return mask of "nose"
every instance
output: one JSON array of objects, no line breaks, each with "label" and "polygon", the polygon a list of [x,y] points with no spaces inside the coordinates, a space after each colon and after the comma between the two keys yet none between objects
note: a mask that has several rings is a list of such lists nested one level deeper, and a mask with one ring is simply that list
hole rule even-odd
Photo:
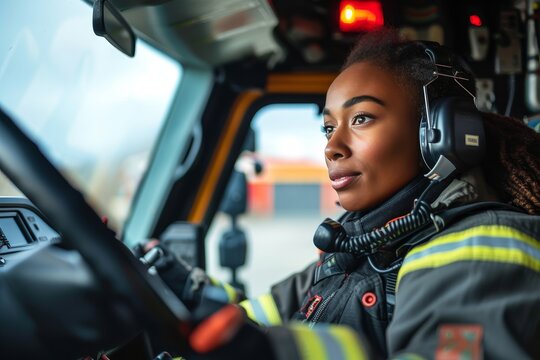
[{"label": "nose", "polygon": [[351,151],[348,142],[349,139],[346,128],[342,126],[338,126],[334,131],[327,143],[325,150],[325,156],[328,161],[335,161],[340,159],[349,157],[351,155]]}]

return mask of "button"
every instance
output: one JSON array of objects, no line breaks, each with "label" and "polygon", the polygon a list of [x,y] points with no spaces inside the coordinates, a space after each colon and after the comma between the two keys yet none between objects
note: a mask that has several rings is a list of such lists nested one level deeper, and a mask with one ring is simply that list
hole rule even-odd
[{"label": "button", "polygon": [[6,264],[6,260],[2,257],[0,257],[0,267],[4,266]]},{"label": "button", "polygon": [[363,306],[367,308],[373,307],[376,304],[377,300],[377,299],[376,295],[372,292],[366,292],[362,297],[361,301]]}]

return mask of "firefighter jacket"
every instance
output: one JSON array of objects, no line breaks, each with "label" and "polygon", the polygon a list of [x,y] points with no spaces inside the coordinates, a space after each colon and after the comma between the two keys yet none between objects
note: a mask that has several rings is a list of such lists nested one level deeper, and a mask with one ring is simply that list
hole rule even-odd
[{"label": "firefighter jacket", "polygon": [[[424,239],[411,239],[405,256],[385,262],[375,258],[357,257],[347,254],[323,254],[319,262],[310,265],[304,270],[273,286],[269,294],[240,303],[250,318],[266,328],[278,359],[352,359],[375,358],[410,359],[525,359],[540,358],[540,218],[516,211],[489,209],[465,216]],[[413,201],[426,187],[425,181],[416,179],[378,208],[363,214],[347,214],[341,221],[347,232],[358,234],[384,225],[387,221],[410,211]],[[450,183],[431,204],[437,207],[488,199],[489,194],[479,194],[475,187],[475,176]]]}]

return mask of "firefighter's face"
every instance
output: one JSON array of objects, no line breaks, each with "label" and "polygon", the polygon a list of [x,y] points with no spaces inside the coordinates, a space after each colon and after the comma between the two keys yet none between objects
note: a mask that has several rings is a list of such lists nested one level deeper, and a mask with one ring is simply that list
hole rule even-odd
[{"label": "firefighter's face", "polygon": [[418,142],[418,120],[415,104],[405,86],[399,85],[398,79],[393,72],[378,67],[368,62],[361,62],[346,68],[332,83],[327,93],[324,113],[324,127],[328,141],[325,150],[325,157],[332,185],[338,195],[341,206],[348,211],[366,210],[383,202],[414,178],[419,172],[420,156]]}]

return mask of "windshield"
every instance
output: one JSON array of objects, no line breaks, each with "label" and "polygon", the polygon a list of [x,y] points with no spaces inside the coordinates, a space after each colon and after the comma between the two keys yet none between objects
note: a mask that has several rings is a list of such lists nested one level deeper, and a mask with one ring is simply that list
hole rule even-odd
[{"label": "windshield", "polygon": [[[84,193],[87,199],[100,214],[109,217],[110,226],[120,231],[128,213],[134,193],[145,170],[154,144],[159,134],[181,76],[181,68],[179,64],[138,40],[135,58],[129,58],[118,51],[103,39],[94,35],[92,28],[92,7],[83,2],[75,0],[19,0],[0,2],[0,21],[2,28],[0,35],[0,106],[15,119],[70,181]],[[4,176],[0,173],[0,195],[20,194]]]}]

